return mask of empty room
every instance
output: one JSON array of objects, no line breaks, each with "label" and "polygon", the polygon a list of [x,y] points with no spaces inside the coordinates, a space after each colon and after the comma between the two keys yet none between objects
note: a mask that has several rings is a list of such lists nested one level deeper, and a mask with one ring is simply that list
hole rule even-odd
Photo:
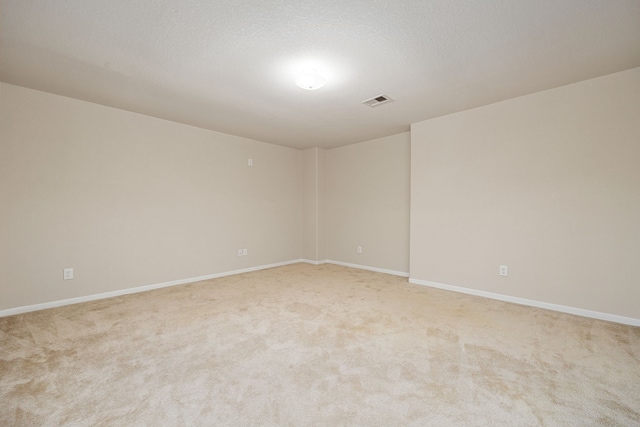
[{"label": "empty room", "polygon": [[0,0],[0,426],[640,426],[640,0],[553,0],[261,1]]}]

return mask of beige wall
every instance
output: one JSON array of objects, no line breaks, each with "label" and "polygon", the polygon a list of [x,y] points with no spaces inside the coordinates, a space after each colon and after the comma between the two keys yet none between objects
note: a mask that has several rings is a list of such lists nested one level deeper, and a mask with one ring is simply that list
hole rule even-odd
[{"label": "beige wall", "polygon": [[[335,261],[400,272],[410,271],[411,278],[620,315],[640,318],[635,302],[640,299],[640,167],[640,69],[636,69],[415,124],[409,132],[332,150],[312,149],[300,151],[200,129],[1,83],[0,87],[0,310],[299,259]],[[75,280],[62,281],[62,268],[75,267]],[[509,278],[498,277],[499,264],[509,265]],[[238,248],[248,248],[249,256],[237,257]],[[409,229],[409,193],[411,178],[411,225]]]},{"label": "beige wall", "polygon": [[[635,318],[640,318],[640,144],[640,68],[631,70],[419,123],[412,125],[411,148],[411,278]],[[509,265],[509,277],[498,277],[499,264]]]},{"label": "beige wall", "polygon": [[326,150],[317,147],[318,170],[317,179],[317,215],[318,221],[317,225],[318,229],[317,256],[317,261],[322,261],[327,260],[328,256],[327,238],[328,234],[327,223],[327,188],[326,165]]},{"label": "beige wall", "polygon": [[303,200],[302,259],[309,261],[318,262],[327,260],[326,239],[326,153],[324,149],[318,148],[311,148],[301,152],[301,170],[303,194],[302,195]]},{"label": "beige wall", "polygon": [[[205,130],[2,83],[0,91],[0,309],[11,308],[287,261],[300,258],[301,209],[300,151]],[[75,268],[75,280],[63,281],[61,273],[66,266]],[[248,248],[249,256],[237,257],[238,248]],[[254,167],[247,167],[247,158],[253,158]]]},{"label": "beige wall", "polygon": [[[330,260],[400,272],[408,272],[409,250],[409,218],[410,134],[406,132],[401,134],[334,149],[328,150],[326,154],[328,254]],[[357,246],[362,246],[363,251],[360,255],[356,251]]]}]

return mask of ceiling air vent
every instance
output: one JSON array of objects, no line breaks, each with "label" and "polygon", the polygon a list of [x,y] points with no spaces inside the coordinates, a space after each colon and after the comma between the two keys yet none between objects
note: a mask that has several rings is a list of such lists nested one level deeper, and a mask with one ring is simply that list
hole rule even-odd
[{"label": "ceiling air vent", "polygon": [[371,107],[375,107],[385,103],[388,103],[393,101],[394,100],[385,95],[379,95],[372,98],[362,101],[362,103]]}]

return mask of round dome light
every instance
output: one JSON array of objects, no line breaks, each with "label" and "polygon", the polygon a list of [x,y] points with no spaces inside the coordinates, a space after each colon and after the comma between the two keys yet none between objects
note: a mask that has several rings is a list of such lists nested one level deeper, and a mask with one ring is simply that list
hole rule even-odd
[{"label": "round dome light", "polygon": [[295,82],[298,87],[308,90],[315,90],[321,88],[326,83],[326,79],[323,76],[319,75],[315,69],[306,69],[303,73]]}]

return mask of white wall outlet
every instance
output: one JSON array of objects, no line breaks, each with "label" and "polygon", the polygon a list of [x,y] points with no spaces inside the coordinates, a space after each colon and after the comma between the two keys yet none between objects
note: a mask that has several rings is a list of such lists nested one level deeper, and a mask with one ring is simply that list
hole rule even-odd
[{"label": "white wall outlet", "polygon": [[243,256],[243,249],[238,249],[237,252],[237,256]]},{"label": "white wall outlet", "polygon": [[361,254],[362,252],[362,246],[357,246],[357,253]]},{"label": "white wall outlet", "polygon": [[252,167],[253,165],[253,160],[252,158],[248,158],[248,159],[247,163],[249,167]]},{"label": "white wall outlet", "polygon": [[244,256],[248,255],[248,251],[245,247],[245,249],[242,249],[242,255]]},{"label": "white wall outlet", "polygon": [[74,278],[74,269],[72,268],[65,268],[63,271],[63,279],[66,280],[70,280]]},{"label": "white wall outlet", "polygon": [[508,266],[504,265],[500,265],[499,270],[499,275],[502,276],[508,276]]}]

